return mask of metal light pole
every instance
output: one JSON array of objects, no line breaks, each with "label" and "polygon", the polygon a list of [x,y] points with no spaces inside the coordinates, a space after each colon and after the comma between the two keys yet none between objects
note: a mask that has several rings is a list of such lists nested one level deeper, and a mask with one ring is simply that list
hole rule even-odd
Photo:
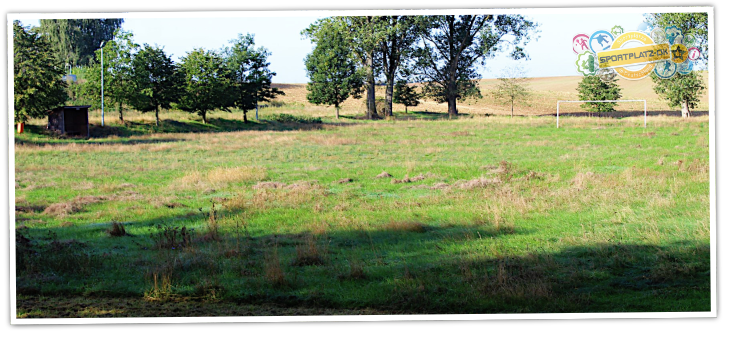
[{"label": "metal light pole", "polygon": [[102,41],[100,45],[101,51],[101,122],[102,128],[104,125],[104,87],[103,76],[104,72],[103,59],[103,48],[104,42]]}]

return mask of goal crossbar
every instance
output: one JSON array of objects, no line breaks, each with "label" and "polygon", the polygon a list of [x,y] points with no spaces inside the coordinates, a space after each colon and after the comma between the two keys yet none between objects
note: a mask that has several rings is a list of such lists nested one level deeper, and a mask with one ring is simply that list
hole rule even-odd
[{"label": "goal crossbar", "polygon": [[591,100],[579,101],[565,100],[563,101],[557,101],[557,128],[559,128],[559,111],[560,103],[589,103],[593,102],[600,103],[608,103],[629,102],[643,102],[644,106],[644,129],[647,125],[647,104],[646,100]]}]

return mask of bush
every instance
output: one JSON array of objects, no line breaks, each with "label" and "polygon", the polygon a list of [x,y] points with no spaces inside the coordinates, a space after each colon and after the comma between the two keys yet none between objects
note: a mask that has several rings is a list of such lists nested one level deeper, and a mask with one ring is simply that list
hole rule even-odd
[{"label": "bush", "polygon": [[281,123],[295,123],[314,124],[318,124],[322,123],[321,118],[309,117],[302,117],[286,114],[280,113],[282,114],[277,114],[270,117],[270,120],[275,121]]}]

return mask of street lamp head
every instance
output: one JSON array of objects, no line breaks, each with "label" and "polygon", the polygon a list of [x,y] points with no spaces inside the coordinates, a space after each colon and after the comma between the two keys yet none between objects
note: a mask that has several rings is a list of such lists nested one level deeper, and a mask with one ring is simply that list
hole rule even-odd
[{"label": "street lamp head", "polygon": [[100,44],[100,48],[103,48],[105,42],[103,40]]}]

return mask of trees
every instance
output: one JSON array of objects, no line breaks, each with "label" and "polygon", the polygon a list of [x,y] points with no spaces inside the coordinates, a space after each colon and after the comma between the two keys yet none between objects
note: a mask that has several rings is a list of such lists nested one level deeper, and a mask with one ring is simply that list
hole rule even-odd
[{"label": "trees", "polygon": [[307,100],[314,104],[334,105],[336,109],[336,117],[338,120],[340,105],[351,95],[358,99],[363,85],[363,76],[362,71],[358,69],[351,57],[351,50],[346,43],[346,38],[342,30],[335,29],[328,34],[317,37],[317,44],[314,50],[305,58],[305,64],[310,81],[307,85]]},{"label": "trees", "polygon": [[159,126],[159,111],[161,108],[166,109],[170,109],[173,102],[177,101],[180,95],[180,87],[182,83],[181,73],[177,69],[170,57],[166,55],[162,49],[158,47],[153,47],[145,44],[144,48],[139,51],[134,57],[132,61],[132,79],[136,93],[132,99],[131,104],[135,109],[144,112],[154,111],[156,125]]},{"label": "trees", "polygon": [[[384,16],[377,18],[383,22],[382,28],[385,34],[379,44],[378,55],[381,65],[382,71],[385,77],[385,116],[392,116],[393,90],[395,83],[395,78],[401,65],[412,53],[412,48],[417,39],[418,28],[417,24],[419,20],[416,16]],[[412,91],[411,95],[416,94]]]},{"label": "trees", "polygon": [[[620,88],[615,81],[602,81],[599,76],[592,75],[583,77],[582,81],[578,85],[579,99],[584,101],[605,100],[617,100],[621,98]],[[615,103],[610,103],[595,102],[591,103],[585,103],[580,106],[590,112],[612,112],[617,104]]]},{"label": "trees", "polygon": [[[667,79],[663,79],[653,74],[651,76],[654,86],[654,91],[662,98],[668,101],[670,107],[681,107],[681,116],[685,118],[691,116],[691,109],[695,108],[699,101],[699,97],[706,88],[700,75],[696,71],[692,71],[685,75],[681,74],[677,74],[672,77]],[[708,13],[704,12],[699,12],[695,13],[656,13],[646,15],[646,19],[651,25],[665,28],[671,26],[676,26],[683,31],[684,36],[691,35],[694,37],[694,45],[701,51],[701,56],[699,60],[705,63],[708,61]]]},{"label": "trees", "polygon": [[418,80],[425,83],[423,93],[439,102],[447,102],[449,117],[457,114],[456,100],[462,97],[480,95],[475,79],[480,76],[474,67],[485,64],[485,60],[493,55],[507,45],[513,47],[510,56],[515,60],[526,58],[523,46],[530,41],[530,35],[536,28],[536,24],[520,15],[460,15],[424,16],[420,25],[420,35],[424,42],[416,51],[417,60],[414,71]]},{"label": "trees", "polygon": [[406,80],[399,80],[395,86],[393,101],[394,103],[403,104],[405,107],[406,114],[409,106],[413,107],[420,104],[419,99],[421,98],[421,94],[418,93],[415,86],[408,86]]},{"label": "trees", "polygon": [[[362,80],[366,95],[366,118],[371,119],[377,117],[375,98],[375,78],[376,74],[375,55],[380,43],[386,36],[386,32],[383,28],[387,23],[374,16],[348,16],[344,17],[332,17],[319,20],[303,31],[303,35],[311,39],[317,45],[323,40],[336,39],[351,52],[349,58],[359,64],[358,72]],[[330,38],[336,34],[336,38]]]},{"label": "trees", "polygon": [[659,96],[668,102],[669,106],[673,108],[677,107],[681,107],[681,114],[684,119],[692,115],[691,109],[696,107],[700,100],[700,96],[706,88],[701,75],[697,72],[691,72],[685,75],[677,74],[668,79],[662,79],[653,73],[651,76],[654,84],[653,89]]},{"label": "trees", "polygon": [[46,38],[21,26],[19,21],[13,21],[14,99],[14,122],[19,123],[24,123],[29,119],[46,115],[47,111],[57,106],[63,105],[67,98],[66,84],[61,78],[64,73],[63,66],[54,55],[52,46]]},{"label": "trees", "polygon": [[56,56],[61,62],[75,66],[86,66],[93,60],[95,51],[100,47],[101,42],[112,39],[115,31],[121,27],[124,19],[41,19],[39,30],[43,36],[47,36],[51,43],[56,49]]},{"label": "trees", "polygon": [[274,98],[278,95],[284,95],[284,92],[270,86],[272,78],[277,73],[269,71],[267,59],[270,54],[263,46],[255,50],[254,36],[249,34],[245,35],[240,34],[237,39],[230,41],[233,45],[224,49],[223,53],[226,66],[232,80],[232,85],[231,89],[232,93],[230,106],[242,110],[244,122],[247,122],[247,111],[256,109],[259,101],[266,102]]},{"label": "trees", "polygon": [[203,123],[207,124],[207,113],[214,110],[223,110],[228,111],[228,106],[231,102],[231,90],[232,84],[230,75],[224,64],[224,60],[218,53],[201,49],[195,49],[182,58],[180,68],[183,78],[182,93],[178,106],[182,110],[192,113],[196,113],[203,118]]},{"label": "trees", "polygon": [[529,97],[530,93],[526,83],[528,80],[524,75],[524,71],[518,68],[514,68],[507,71],[502,77],[498,78],[499,82],[493,93],[495,98],[505,104],[510,104],[511,108],[511,113],[510,117],[513,117],[514,107],[514,103],[524,100]]},{"label": "trees", "polygon": [[695,39],[694,45],[700,49],[701,55],[700,59],[707,63],[708,59],[708,12],[695,12],[693,13],[654,13],[645,15],[647,21],[651,26],[666,28],[670,26],[676,26],[681,29],[684,36],[691,34]]},{"label": "trees", "polygon": [[132,77],[132,58],[140,46],[133,42],[133,33],[117,29],[112,39],[106,42],[102,48],[96,51],[96,59],[91,62],[86,73],[86,81],[81,86],[81,91],[84,97],[95,102],[99,102],[101,95],[101,74],[102,70],[101,59],[101,51],[103,48],[104,97],[110,106],[117,106],[120,120],[123,124],[123,107],[133,101],[133,97],[137,95]]}]

